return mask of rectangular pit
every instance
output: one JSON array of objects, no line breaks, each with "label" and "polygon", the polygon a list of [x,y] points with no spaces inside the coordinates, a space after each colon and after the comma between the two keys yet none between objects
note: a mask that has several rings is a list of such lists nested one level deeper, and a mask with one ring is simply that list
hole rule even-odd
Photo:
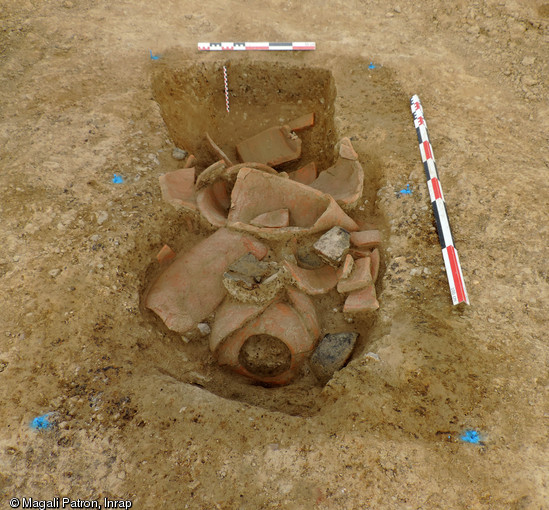
[{"label": "rectangular pit", "polygon": [[233,162],[237,161],[235,148],[236,144],[270,127],[283,125],[309,112],[315,112],[315,129],[306,129],[298,133],[303,142],[301,160],[281,166],[283,170],[291,171],[311,161],[316,161],[320,168],[327,168],[332,162],[336,135],[334,127],[334,103],[336,91],[333,75],[328,70],[316,68],[304,68],[276,62],[252,62],[240,61],[227,64],[230,112],[226,112],[223,67],[219,62],[196,62],[178,66],[166,65],[156,68],[153,78],[153,91],[172,139],[177,146],[195,155],[200,163],[206,166],[212,161],[212,153],[205,136],[206,131]]}]

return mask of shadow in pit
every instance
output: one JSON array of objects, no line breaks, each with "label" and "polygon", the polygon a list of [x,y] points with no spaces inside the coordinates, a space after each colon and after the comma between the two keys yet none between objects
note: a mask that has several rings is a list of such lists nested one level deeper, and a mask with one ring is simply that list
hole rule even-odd
[{"label": "shadow in pit", "polygon": [[[303,142],[302,159],[279,169],[291,171],[311,161],[316,161],[321,172],[335,162],[335,145],[340,136],[353,137],[353,132],[336,132],[334,120],[337,102],[336,82],[331,71],[315,67],[297,66],[277,61],[239,60],[228,65],[231,112],[226,113],[223,89],[223,65],[218,61],[197,62],[166,58],[162,65],[155,67],[152,82],[154,94],[174,144],[198,157],[199,171],[216,161],[205,138],[206,130],[230,158],[236,161],[235,147],[238,142],[269,127],[283,124],[306,113],[314,112],[316,117],[315,127],[300,133]],[[323,402],[322,387],[305,364],[299,376],[287,387],[267,387],[218,366],[209,352],[207,338],[196,336],[187,343],[181,340],[181,336],[171,331],[151,311],[143,310],[145,320],[151,321],[164,340],[155,348],[165,350],[165,361],[156,370],[178,381],[199,386],[217,395],[267,409],[294,415],[310,416],[318,412]],[[382,152],[394,143],[394,139],[385,141],[370,154],[364,144],[368,138],[365,130],[353,138],[362,140],[355,145],[365,172],[364,203],[350,214],[364,225],[373,225],[384,230],[387,222],[376,206],[376,193],[383,176]],[[314,299],[323,332],[358,331],[360,335],[354,357],[360,356],[375,339],[369,337],[375,325],[375,314],[360,318],[349,324],[342,315],[334,319],[333,309],[343,309],[344,297],[334,291]],[[394,95],[395,82],[387,80],[382,82],[372,82],[372,97],[382,94],[384,85],[392,89],[388,96]],[[394,119],[394,108],[387,104],[387,116],[383,118],[385,129],[390,130]],[[145,273],[143,287],[144,293],[157,271],[153,264]],[[385,267],[382,247],[382,258],[377,290],[380,295]],[[185,243],[185,251],[193,245]],[[360,120],[360,114],[355,114],[356,120]],[[181,355],[175,356],[174,349]]]}]

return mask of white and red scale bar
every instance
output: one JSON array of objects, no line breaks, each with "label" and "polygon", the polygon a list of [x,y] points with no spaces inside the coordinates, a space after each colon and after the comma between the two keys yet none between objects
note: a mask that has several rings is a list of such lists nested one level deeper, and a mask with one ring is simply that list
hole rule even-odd
[{"label": "white and red scale bar", "polygon": [[316,50],[316,42],[198,42],[198,50],[203,51],[248,51],[252,50],[271,51],[299,51]]},{"label": "white and red scale bar", "polygon": [[434,213],[445,266],[450,288],[453,305],[465,302],[469,304],[468,294],[466,290],[461,268],[457,251],[454,244],[441,185],[430,141],[421,103],[418,96],[414,95],[411,99],[411,108],[414,118],[414,124],[416,129],[422,161],[426,175],[428,187]]}]

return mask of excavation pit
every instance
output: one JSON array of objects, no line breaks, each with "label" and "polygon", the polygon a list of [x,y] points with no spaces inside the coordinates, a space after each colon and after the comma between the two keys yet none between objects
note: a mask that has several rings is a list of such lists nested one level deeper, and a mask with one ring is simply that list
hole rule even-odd
[{"label": "excavation pit", "polygon": [[206,132],[233,162],[237,162],[236,145],[264,130],[276,126],[281,126],[311,112],[315,112],[315,129],[301,131],[302,153],[299,162],[285,164],[277,169],[288,171],[296,170],[305,163],[315,160],[322,169],[331,165],[336,137],[334,125],[334,102],[336,94],[334,78],[327,69],[297,67],[268,62],[234,62],[226,64],[229,87],[230,112],[226,111],[223,74],[223,65],[219,62],[196,62],[178,67],[166,66],[156,73],[153,80],[153,91],[172,140],[176,146],[193,154],[202,165],[207,161],[212,161],[212,151],[205,137]]},{"label": "excavation pit", "polygon": [[[353,133],[338,133],[335,127],[337,95],[335,79],[330,71],[321,67],[310,67],[272,60],[259,61],[243,58],[227,64],[230,98],[230,112],[226,111],[223,80],[223,63],[212,59],[203,62],[189,61],[175,64],[169,59],[154,71],[153,90],[173,143],[196,157],[195,169],[198,180],[204,170],[220,158],[207,139],[206,132],[232,163],[239,163],[236,147],[240,142],[268,128],[281,125],[313,112],[315,116],[314,127],[298,132],[302,142],[302,154],[298,161],[281,164],[275,170],[290,174],[314,160],[320,173],[334,165],[338,157],[337,143],[340,136]],[[249,379],[218,365],[207,346],[208,342],[200,334],[192,332],[184,335],[188,343],[176,340],[181,336],[169,330],[149,311],[145,312],[172,341],[169,346],[185,352],[185,357],[201,364],[199,379],[180,375],[186,371],[184,366],[178,368],[171,362],[163,371],[179,381],[197,384],[207,390],[224,397],[292,414],[311,415],[319,409],[323,385],[316,379],[305,362],[290,385],[280,386]],[[334,288],[320,295],[311,297],[320,325],[319,340],[326,333],[355,331],[360,335],[350,361],[363,353],[371,343],[376,320],[376,313],[350,315],[342,313],[346,298]],[[288,348],[280,341],[263,346],[266,336],[258,334],[247,339],[237,358],[249,372],[268,376],[286,371]],[[384,219],[375,206],[376,194],[381,177],[380,153],[377,149],[372,155],[359,150],[358,159],[364,166],[364,186],[361,203],[346,211],[367,229],[384,226]],[[269,249],[268,260],[283,260],[288,253],[312,244],[321,234],[294,239],[275,240],[257,236]],[[191,248],[188,243],[183,246],[172,235],[172,246],[178,254]],[[198,213],[178,212],[182,222],[192,216],[194,224]],[[376,98],[383,92],[383,86],[376,82],[371,91]],[[215,311],[203,320],[212,326],[216,316]],[[157,269],[148,271],[148,283],[156,277]],[[195,243],[208,236],[199,233],[194,236]],[[380,277],[376,286],[378,294],[381,290]],[[385,266],[381,261],[381,276]]]}]

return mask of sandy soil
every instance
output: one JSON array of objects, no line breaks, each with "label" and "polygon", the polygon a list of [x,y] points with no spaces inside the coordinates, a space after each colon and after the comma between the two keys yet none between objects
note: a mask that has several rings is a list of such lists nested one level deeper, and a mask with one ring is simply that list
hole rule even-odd
[{"label": "sandy soil", "polygon": [[[257,509],[459,508],[532,509],[549,508],[547,328],[548,165],[547,48],[549,5],[542,0],[386,2],[376,0],[290,1],[201,1],[5,0],[0,5],[0,180],[1,184],[0,313],[0,498],[4,509],[11,498],[132,499],[134,508]],[[351,136],[366,172],[365,205],[360,218],[378,224],[384,233],[383,272],[379,287],[380,310],[351,324],[362,335],[352,361],[323,388],[307,373],[287,388],[260,388],[217,368],[200,337],[186,343],[141,308],[142,295],[155,272],[154,257],[165,242],[180,252],[213,231],[202,220],[177,212],[161,200],[157,177],[181,164],[170,156],[174,145],[203,140],[201,117],[170,106],[159,76],[178,76],[187,111],[202,62],[213,79],[209,89],[194,90],[197,105],[211,92],[208,114],[220,144],[228,144],[247,114],[259,119],[261,99],[295,86],[299,76],[333,76],[333,97],[312,87],[270,114],[288,118],[313,105],[325,120],[309,148],[323,150],[326,163],[337,137]],[[452,307],[409,107],[414,92],[421,97],[472,305]],[[288,53],[205,54],[195,51],[197,41],[317,41],[316,52]],[[225,115],[219,69],[227,64],[235,98],[230,116]],[[40,432],[29,427],[32,418],[51,412],[56,425]],[[484,444],[474,445],[459,440],[465,429],[479,430]],[[334,296],[319,304],[327,325]],[[184,140],[176,140],[185,117],[192,121]],[[250,69],[249,88],[235,86],[247,82],[242,69]],[[113,174],[123,175],[124,184],[113,184]],[[399,194],[408,183],[414,193]],[[375,351],[381,362],[365,355]]]}]

